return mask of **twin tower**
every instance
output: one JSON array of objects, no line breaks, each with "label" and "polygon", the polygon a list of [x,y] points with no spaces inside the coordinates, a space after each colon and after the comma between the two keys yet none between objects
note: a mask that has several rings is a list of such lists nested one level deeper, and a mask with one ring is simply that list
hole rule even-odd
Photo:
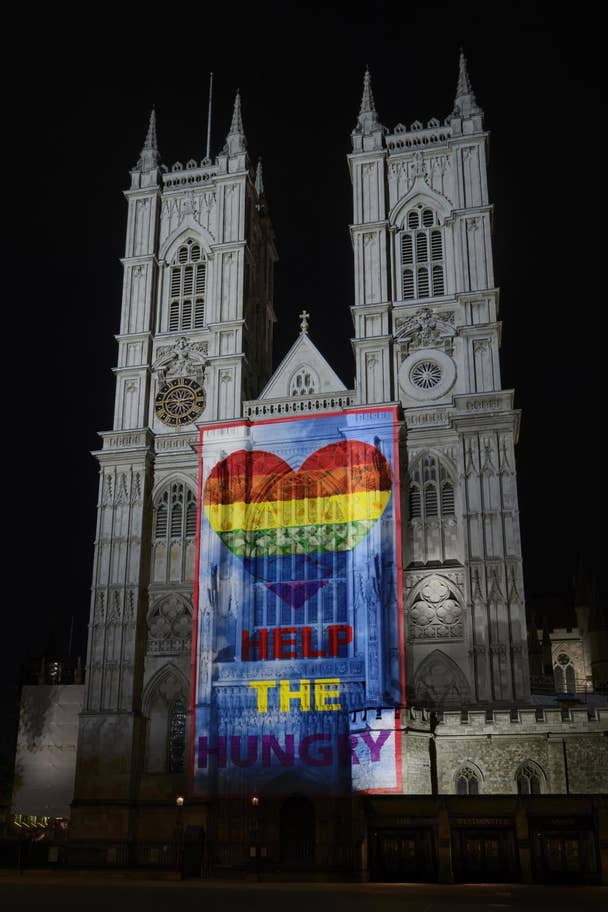
[{"label": "twin tower", "polygon": [[[199,428],[211,433],[244,420],[254,433],[257,423],[392,407],[399,418],[397,461],[401,479],[400,537],[403,543],[399,612],[408,706],[467,708],[526,703],[530,693],[514,450],[520,422],[511,391],[500,388],[498,294],[493,275],[490,205],[486,177],[487,136],[461,53],[454,111],[445,118],[385,128],[376,110],[368,71],[348,159],[353,191],[354,292],[351,310],[354,324],[355,389],[347,389],[311,341],[305,313],[300,334],[279,367],[272,374],[273,272],[277,256],[260,163],[253,167],[247,149],[238,93],[224,147],[214,159],[161,165],[154,114],[126,196],[128,210],[113,430],[101,433],[99,497],[85,699],[81,720],[73,824],[77,838],[130,838],[134,806],[171,798],[188,772],[192,690],[191,663],[197,530]],[[212,597],[219,580],[199,562],[198,582]],[[340,649],[350,650],[345,633],[337,633]]]}]

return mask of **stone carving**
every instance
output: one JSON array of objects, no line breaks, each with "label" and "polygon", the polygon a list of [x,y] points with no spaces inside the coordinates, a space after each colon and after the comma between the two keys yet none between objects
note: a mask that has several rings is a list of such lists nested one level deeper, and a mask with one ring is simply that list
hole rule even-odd
[{"label": "stone carving", "polygon": [[463,634],[463,609],[459,599],[445,579],[437,575],[433,575],[427,579],[419,589],[415,600],[411,606],[408,613],[409,620],[408,629],[410,636],[415,639],[461,638]]},{"label": "stone carving", "polygon": [[421,664],[416,673],[414,683],[415,701],[419,704],[445,705],[451,703],[468,702],[471,696],[468,682],[464,674],[457,664],[444,653],[439,650],[434,650]]},{"label": "stone carving", "polygon": [[192,610],[188,599],[180,593],[172,593],[168,595],[163,594],[153,597],[152,605],[148,615],[148,652],[156,654],[174,654],[186,652],[190,649],[190,644],[192,621]]},{"label": "stone carving", "polygon": [[205,356],[208,347],[201,348],[202,343],[189,343],[185,337],[180,337],[173,346],[159,350],[158,356],[153,365],[153,369],[156,373],[159,385],[163,383],[168,379],[178,377],[191,377],[201,384],[204,382],[207,360]]},{"label": "stone carving", "polygon": [[394,335],[395,342],[401,343],[401,354],[406,355],[420,348],[441,348],[449,354],[453,352],[453,339],[456,334],[453,324],[454,314],[450,313],[439,316],[428,307],[423,307],[402,324],[398,328]]}]

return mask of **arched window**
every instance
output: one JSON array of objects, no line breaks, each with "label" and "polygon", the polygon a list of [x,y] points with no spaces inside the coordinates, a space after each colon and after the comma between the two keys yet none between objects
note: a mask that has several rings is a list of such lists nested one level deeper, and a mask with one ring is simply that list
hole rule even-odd
[{"label": "arched window", "polygon": [[154,539],[194,538],[196,533],[196,499],[194,493],[189,489],[184,490],[185,486],[181,483],[174,483],[157,498],[156,504],[154,530]]},{"label": "arched window", "polygon": [[456,793],[459,795],[477,795],[480,791],[479,786],[480,784],[478,774],[470,767],[463,767],[455,776]]},{"label": "arched window", "polygon": [[168,318],[166,329],[171,332],[204,328],[205,321],[206,266],[200,245],[191,238],[184,245],[180,246],[170,266]]},{"label": "arched window", "polygon": [[516,776],[516,781],[518,794],[522,795],[535,794],[541,794],[541,774],[539,769],[531,762],[527,762],[518,769]]},{"label": "arched window", "polygon": [[184,771],[184,758],[186,742],[186,709],[181,698],[179,697],[174,701],[169,714],[169,729],[167,746],[168,750],[167,766],[170,773],[180,773]]},{"label": "arched window", "polygon": [[442,232],[437,214],[431,209],[420,206],[408,213],[406,221],[407,229],[401,232],[400,238],[402,295],[403,300],[441,295],[445,294],[445,268]]},{"label": "arched window", "polygon": [[556,691],[562,693],[574,693],[576,690],[576,677],[575,668],[570,656],[565,653],[560,653],[557,657],[554,666],[554,679]]},{"label": "arched window", "polygon": [[290,385],[290,395],[293,397],[314,395],[318,390],[318,379],[310,367],[304,366],[297,371],[292,378]]},{"label": "arched window", "polygon": [[422,457],[416,464],[411,474],[410,489],[410,506],[409,519],[455,516],[455,498],[454,485],[446,469],[434,455],[429,454]]},{"label": "arched window", "polygon": [[410,489],[409,506],[409,514],[410,518],[416,518],[421,516],[422,514],[420,491],[419,487],[417,485],[413,485]]}]

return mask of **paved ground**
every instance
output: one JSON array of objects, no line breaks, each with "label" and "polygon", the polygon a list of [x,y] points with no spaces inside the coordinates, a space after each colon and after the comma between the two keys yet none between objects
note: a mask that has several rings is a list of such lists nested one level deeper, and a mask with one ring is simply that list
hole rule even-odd
[{"label": "paved ground", "polygon": [[444,910],[468,912],[473,908],[478,912],[560,912],[582,912],[608,907],[608,888],[505,885],[441,885],[248,883],[112,881],[95,876],[84,877],[25,875],[20,877],[4,873],[0,880],[0,908],[5,912],[15,909],[55,909],[110,910],[114,912],[157,912],[202,909],[206,912],[325,912],[438,912]]}]

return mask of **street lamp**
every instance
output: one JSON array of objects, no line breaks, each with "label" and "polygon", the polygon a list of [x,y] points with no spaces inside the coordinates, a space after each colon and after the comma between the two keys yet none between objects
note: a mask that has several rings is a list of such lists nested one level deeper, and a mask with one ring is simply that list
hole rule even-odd
[{"label": "street lamp", "polygon": [[256,792],[250,797],[250,802],[254,812],[254,847],[255,857],[256,879],[259,883],[260,879],[260,864],[259,860],[260,856],[260,837],[259,832],[260,828],[259,823],[259,817],[260,797]]},{"label": "street lamp", "polygon": [[179,875],[181,871],[182,838],[183,832],[182,814],[184,803],[184,796],[179,794],[176,798],[176,837],[175,841],[176,845],[176,871]]}]

